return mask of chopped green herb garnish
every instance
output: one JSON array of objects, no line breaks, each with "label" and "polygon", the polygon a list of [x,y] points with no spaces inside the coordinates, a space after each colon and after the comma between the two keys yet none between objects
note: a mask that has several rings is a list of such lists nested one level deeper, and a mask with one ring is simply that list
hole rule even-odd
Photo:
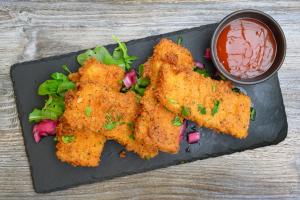
[{"label": "chopped green herb garnish", "polygon": [[120,125],[126,124],[126,122],[121,121],[117,124]]},{"label": "chopped green herb garnish", "polygon": [[172,124],[176,126],[181,126],[182,124],[182,122],[179,116],[175,115],[177,116],[172,120]]},{"label": "chopped green herb garnish", "polygon": [[110,113],[106,113],[106,117],[105,115],[106,120],[106,124],[104,126],[105,129],[108,130],[113,130],[111,129],[115,128],[116,124],[114,123],[112,115]]},{"label": "chopped green herb garnish", "polygon": [[127,124],[130,130],[133,131],[134,131],[135,126],[134,122],[128,122]]},{"label": "chopped green herb garnish", "polygon": [[132,132],[129,136],[129,137],[131,140],[135,140],[135,136]]},{"label": "chopped green herb garnish", "polygon": [[166,111],[171,112],[167,107],[163,106]]},{"label": "chopped green herb garnish", "polygon": [[138,67],[138,73],[139,77],[142,77],[144,72],[144,65],[142,64],[141,63]]},{"label": "chopped green herb garnish", "polygon": [[85,109],[85,114],[88,118],[89,117],[91,116],[92,108],[89,106],[88,105]]},{"label": "chopped green herb garnish", "polygon": [[126,123],[121,121],[122,117],[121,115],[116,115],[118,116],[114,117],[109,113],[107,113],[105,119],[106,117],[106,121],[104,125],[104,129],[108,130],[112,130],[113,129],[118,125],[121,125]]},{"label": "chopped green herb garnish", "polygon": [[120,92],[125,93],[130,90],[128,89],[130,88],[128,88],[124,86],[120,89]]},{"label": "chopped green herb garnish", "polygon": [[237,93],[241,93],[240,89],[235,87],[231,89],[233,90],[231,91],[233,91]]},{"label": "chopped green herb garnish", "polygon": [[146,160],[150,160],[152,158],[149,156],[145,156],[144,159]]},{"label": "chopped green herb garnish", "polygon": [[177,43],[178,45],[182,45],[183,41],[183,40],[182,36],[179,36],[177,40]]},{"label": "chopped green herb garnish", "polygon": [[118,84],[121,85],[123,84],[123,80],[118,80]]},{"label": "chopped green herb garnish", "polygon": [[65,142],[65,144],[73,142],[75,140],[75,136],[73,135],[66,135],[62,136],[62,140],[64,144]]},{"label": "chopped green herb garnish", "polygon": [[117,125],[117,122],[109,122],[105,124],[104,127],[106,130],[110,130],[114,129]]},{"label": "chopped green herb garnish", "polygon": [[251,107],[250,110],[250,118],[253,122],[255,120],[256,116],[256,109],[253,107]]},{"label": "chopped green herb garnish", "polygon": [[131,87],[131,90],[135,92],[138,96],[143,96],[146,88],[150,83],[150,79],[147,77],[142,77],[144,69],[144,66],[143,65],[139,65],[139,73],[138,71],[139,78],[137,79],[137,83]]},{"label": "chopped green herb garnish", "polygon": [[225,76],[219,73],[219,75],[221,79],[221,80],[226,81],[227,79]]},{"label": "chopped green herb garnish", "polygon": [[71,74],[72,73],[66,64],[64,65],[62,65],[62,69],[68,73]]},{"label": "chopped green herb garnish", "polygon": [[132,88],[133,91],[137,94],[141,96],[143,96],[145,91],[145,88],[141,87],[137,84],[135,84]]},{"label": "chopped green herb garnish", "polygon": [[206,114],[206,109],[202,104],[198,104],[198,109],[199,113],[203,115]]},{"label": "chopped green herb garnish", "polygon": [[211,112],[212,116],[213,116],[219,111],[220,101],[219,100],[215,100],[214,102],[214,106]]},{"label": "chopped green herb garnish", "polygon": [[136,102],[139,103],[140,103],[142,97],[138,94],[136,94]]},{"label": "chopped green herb garnish", "polygon": [[205,69],[201,69],[197,67],[194,67],[193,70],[194,71],[200,74],[205,77],[209,77],[210,76],[207,70]]},{"label": "chopped green herb garnish", "polygon": [[139,86],[140,87],[146,88],[150,83],[150,79],[147,77],[143,78],[139,78],[137,81],[137,83]]},{"label": "chopped green herb garnish", "polygon": [[[143,96],[146,88],[150,83],[150,79],[147,77],[141,77],[141,76],[137,79],[137,83],[130,88],[138,95],[141,96]],[[141,73],[143,72],[138,72]]]},{"label": "chopped green herb garnish", "polygon": [[212,84],[212,91],[215,92],[216,90],[216,84]]},{"label": "chopped green herb garnish", "polygon": [[57,136],[56,135],[53,139],[54,142],[57,142],[58,140]]},{"label": "chopped green herb garnish", "polygon": [[[145,90],[150,83],[150,79],[147,77],[143,77],[144,69],[144,64],[143,66],[142,64],[138,66],[138,78],[136,84],[134,84],[131,88],[131,90],[135,92],[138,96],[137,99],[139,104],[140,98],[140,97],[144,95]],[[126,92],[128,91],[123,90]]]},{"label": "chopped green herb garnish", "polygon": [[171,98],[168,98],[168,102],[171,104],[178,104],[176,100]]},{"label": "chopped green herb garnish", "polygon": [[131,88],[137,95],[142,96],[143,96],[146,88],[150,83],[150,79],[148,78],[140,78],[136,81],[138,82],[133,86]]},{"label": "chopped green herb garnish", "polygon": [[116,121],[119,122],[120,122],[120,121],[123,117],[121,115],[117,114],[116,117]]},{"label": "chopped green herb garnish", "polygon": [[190,108],[183,106],[181,108],[181,112],[184,117],[188,117],[190,114]]}]

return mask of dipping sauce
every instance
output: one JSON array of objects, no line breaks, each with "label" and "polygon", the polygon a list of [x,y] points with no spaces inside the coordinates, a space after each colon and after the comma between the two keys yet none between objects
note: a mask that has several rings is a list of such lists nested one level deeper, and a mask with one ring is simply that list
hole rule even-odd
[{"label": "dipping sauce", "polygon": [[269,69],[273,62],[275,58],[277,47],[275,39],[273,34],[269,28],[263,23],[255,19],[249,18],[240,18],[232,21],[224,27],[217,40],[217,54],[220,61],[223,65],[226,70],[233,75],[239,77],[243,79],[252,78],[258,76],[262,74]]}]

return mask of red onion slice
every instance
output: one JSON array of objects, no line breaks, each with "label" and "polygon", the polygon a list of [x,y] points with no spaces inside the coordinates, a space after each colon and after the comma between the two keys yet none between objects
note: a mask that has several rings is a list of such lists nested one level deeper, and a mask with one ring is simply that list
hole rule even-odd
[{"label": "red onion slice", "polygon": [[188,143],[190,144],[197,143],[200,139],[200,133],[198,132],[191,132],[193,133],[189,133],[188,136]]},{"label": "red onion slice", "polygon": [[129,88],[137,82],[137,78],[135,70],[132,70],[127,73],[126,74],[124,80],[123,78],[123,82],[126,88]]},{"label": "red onion slice", "polygon": [[125,76],[125,79],[124,77],[123,82],[126,88],[129,88],[133,85],[129,76]]},{"label": "red onion slice", "polygon": [[206,59],[211,60],[211,52],[210,48],[206,48],[204,56]]},{"label": "red onion slice", "polygon": [[52,120],[44,120],[40,122],[39,123],[34,125],[33,130],[33,134],[35,142],[38,143],[40,141],[41,137],[44,137],[50,135],[55,135],[56,133],[56,128],[57,122]]},{"label": "red onion slice", "polygon": [[204,69],[205,67],[203,63],[199,62],[195,62],[195,66],[199,68],[200,69]]},{"label": "red onion slice", "polygon": [[180,128],[179,142],[181,142],[182,141],[184,137],[184,133],[186,129],[187,123],[185,119],[184,118],[183,123]]},{"label": "red onion slice", "polygon": [[33,135],[34,139],[36,143],[39,143],[41,139],[41,136],[37,133],[39,132],[34,132]]}]

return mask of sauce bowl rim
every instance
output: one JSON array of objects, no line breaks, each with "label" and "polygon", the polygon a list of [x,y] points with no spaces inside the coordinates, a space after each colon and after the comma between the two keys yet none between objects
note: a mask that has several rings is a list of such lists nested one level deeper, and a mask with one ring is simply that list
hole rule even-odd
[{"label": "sauce bowl rim", "polygon": [[[224,76],[228,79],[236,83],[247,85],[250,85],[260,83],[270,78],[271,77],[279,70],[283,63],[286,55],[286,39],[283,31],[278,22],[269,15],[259,10],[251,9],[242,9],[244,10],[239,10],[231,13],[225,17],[220,21],[213,34],[210,47],[211,49],[212,60],[218,71]],[[257,14],[267,18],[273,23],[273,27],[275,25],[279,32],[283,40],[283,48],[278,49],[278,45],[277,47],[277,51],[275,57],[276,57],[279,51],[282,51],[282,55],[280,59],[280,62],[276,64],[277,65],[274,67],[274,62],[269,69],[262,74],[260,75],[252,78],[246,79],[240,79],[240,78],[230,74],[230,72],[227,72],[225,68],[219,60],[217,53],[217,40],[219,36],[219,35],[225,26],[232,21],[238,19],[246,18],[250,18],[255,19],[263,23],[259,18],[246,16],[248,14]],[[262,75],[263,75],[269,71],[271,67],[275,68],[269,75],[262,77]],[[241,14],[246,14],[246,15],[242,17],[234,18],[235,16]],[[273,32],[275,39],[276,43],[277,41],[278,43],[277,38]],[[271,30],[270,25],[266,24],[270,30]],[[229,19],[233,18],[232,20]],[[254,79],[256,80],[251,80]]]}]

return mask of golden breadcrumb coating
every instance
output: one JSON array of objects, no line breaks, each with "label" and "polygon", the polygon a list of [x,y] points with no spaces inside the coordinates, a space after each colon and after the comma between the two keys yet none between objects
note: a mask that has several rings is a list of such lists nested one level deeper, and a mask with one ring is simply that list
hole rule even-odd
[{"label": "golden breadcrumb coating", "polygon": [[[81,142],[85,143],[84,134],[99,135],[100,138],[104,138],[110,140],[115,140],[124,146],[128,151],[132,151],[144,158],[152,157],[158,154],[157,149],[137,141],[135,141],[133,133],[133,124],[139,110],[139,105],[136,100],[136,96],[133,92],[121,93],[119,92],[121,85],[119,82],[123,79],[125,73],[120,67],[112,65],[105,65],[100,63],[94,59],[90,59],[79,69],[78,73],[74,73],[70,75],[70,79],[76,82],[77,90],[68,91],[65,96],[65,111],[59,123],[59,126],[70,126],[74,133],[78,134],[83,141]],[[69,144],[65,144],[58,140],[57,148],[57,152],[60,152],[58,156],[61,159],[67,157],[68,152],[60,151],[66,147],[71,145]],[[86,166],[86,162],[83,161],[75,164],[79,166]],[[98,138],[90,136],[89,141],[92,145],[94,143],[91,138],[99,140]],[[80,150],[81,145],[76,143],[72,146],[75,152],[77,144]],[[100,157],[102,149],[99,146],[99,152],[98,157]],[[88,160],[93,159],[90,157],[85,158]],[[71,154],[75,157],[76,157],[76,154]],[[64,161],[69,162],[65,158]]]},{"label": "golden breadcrumb coating", "polygon": [[177,153],[179,150],[179,142],[180,126],[175,126],[172,122],[177,115],[169,111],[162,105],[158,101],[154,94],[155,89],[156,91],[158,77],[161,66],[168,64],[169,67],[175,70],[184,70],[182,69],[192,70],[194,63],[191,53],[186,49],[181,46],[176,44],[170,40],[166,39],[162,39],[154,48],[154,52],[152,56],[144,65],[144,77],[150,77],[150,84],[147,88],[144,95],[141,100],[142,109],[139,117],[137,118],[135,132],[135,136],[137,140],[155,146],[161,151],[169,153]]},{"label": "golden breadcrumb coating", "polygon": [[[187,119],[194,121],[200,125],[217,131],[231,135],[238,138],[245,138],[248,134],[251,100],[248,96],[240,93],[233,92],[231,84],[228,82],[214,80],[208,77],[206,78],[195,72],[186,70],[181,72],[176,72],[165,65],[161,70],[157,88],[157,97],[164,106],[173,112]],[[203,109],[205,109],[205,115],[203,110]],[[187,110],[188,112],[182,111]]]},{"label": "golden breadcrumb coating", "polygon": [[[56,145],[57,150],[56,154],[59,160],[66,162],[74,166],[78,166],[95,167],[99,165],[100,159],[100,155],[103,149],[106,139],[104,136],[98,134],[87,129],[85,131],[79,130],[74,129],[66,123],[59,123],[57,127],[57,147]],[[67,142],[63,142],[63,137],[69,137],[73,137],[73,141]]]}]

